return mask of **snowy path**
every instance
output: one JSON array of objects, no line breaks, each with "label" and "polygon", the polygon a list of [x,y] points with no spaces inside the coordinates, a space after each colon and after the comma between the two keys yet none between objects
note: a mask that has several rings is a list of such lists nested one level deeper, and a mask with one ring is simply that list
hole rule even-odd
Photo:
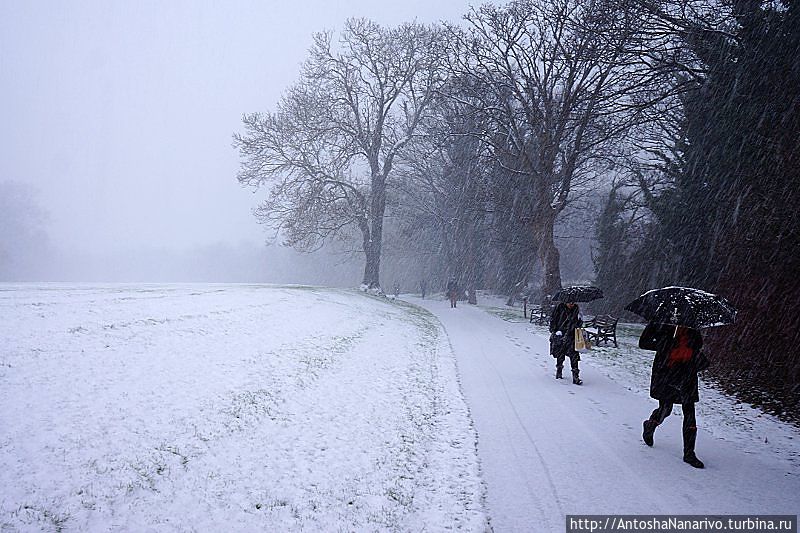
[{"label": "snowy path", "polygon": [[533,334],[524,324],[507,322],[480,309],[465,304],[453,310],[445,301],[407,298],[433,312],[443,324],[456,355],[463,391],[478,434],[478,452],[487,489],[487,506],[494,531],[564,531],[565,514],[757,514],[797,514],[800,509],[800,475],[779,458],[763,454],[750,454],[702,430],[703,419],[699,418],[698,456],[706,462],[706,470],[696,471],[681,461],[680,416],[671,416],[657,432],[655,447],[649,448],[641,442],[641,422],[654,406],[592,368],[590,355],[581,362],[583,387],[574,386],[569,379],[555,381],[546,337]]}]

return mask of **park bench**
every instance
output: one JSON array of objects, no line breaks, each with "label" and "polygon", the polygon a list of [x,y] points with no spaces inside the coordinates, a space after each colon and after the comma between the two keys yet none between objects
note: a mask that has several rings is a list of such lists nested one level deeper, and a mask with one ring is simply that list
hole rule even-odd
[{"label": "park bench", "polygon": [[547,304],[541,305],[535,307],[531,307],[530,314],[530,318],[529,322],[544,326],[549,324],[550,319],[552,312],[552,306]]},{"label": "park bench", "polygon": [[614,346],[618,347],[616,336],[616,330],[618,318],[608,315],[599,315],[584,323],[584,327],[591,343],[598,346],[601,342],[604,343],[613,342]]}]

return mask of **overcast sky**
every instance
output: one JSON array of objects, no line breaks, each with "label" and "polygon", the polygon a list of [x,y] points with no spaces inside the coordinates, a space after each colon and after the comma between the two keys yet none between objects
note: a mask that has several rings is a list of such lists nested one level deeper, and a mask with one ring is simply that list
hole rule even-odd
[{"label": "overcast sky", "polygon": [[262,243],[265,234],[250,212],[260,197],[240,187],[235,178],[239,157],[231,145],[232,132],[239,131],[243,112],[272,110],[284,89],[296,79],[315,30],[340,29],[346,17],[365,16],[388,26],[415,19],[421,22],[456,21],[468,10],[468,0],[411,0],[379,2],[366,0],[260,1],[59,1],[0,0],[0,180],[35,185],[40,206],[50,215],[46,228],[53,244],[62,249],[89,251],[129,250],[147,246],[186,249],[221,243]]}]

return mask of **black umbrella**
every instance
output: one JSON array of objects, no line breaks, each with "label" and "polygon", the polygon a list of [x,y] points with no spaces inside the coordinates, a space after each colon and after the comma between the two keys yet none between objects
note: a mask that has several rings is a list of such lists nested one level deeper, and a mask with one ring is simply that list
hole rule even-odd
[{"label": "black umbrella", "polygon": [[597,287],[591,286],[570,286],[559,290],[552,296],[552,301],[563,302],[567,303],[574,302],[589,302],[594,300],[604,298],[602,290]]},{"label": "black umbrella", "polygon": [[627,305],[625,309],[641,316],[651,322],[689,327],[695,329],[724,325],[733,324],[735,320],[736,310],[729,302],[720,296],[693,288],[683,287],[666,287],[648,291]]}]

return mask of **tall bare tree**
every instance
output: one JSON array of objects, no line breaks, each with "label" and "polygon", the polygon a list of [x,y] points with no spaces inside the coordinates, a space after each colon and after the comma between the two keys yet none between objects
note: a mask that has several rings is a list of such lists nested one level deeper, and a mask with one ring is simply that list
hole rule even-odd
[{"label": "tall bare tree", "polygon": [[531,209],[526,222],[544,271],[542,294],[551,294],[561,286],[560,259],[553,233],[556,218],[567,206],[577,190],[587,186],[608,161],[608,143],[621,135],[638,114],[633,95],[646,85],[646,70],[639,67],[628,41],[634,33],[634,21],[629,12],[602,1],[562,0],[517,0],[504,7],[485,6],[468,14],[469,31],[465,35],[452,28],[454,36],[461,36],[471,53],[465,56],[459,69],[462,76],[473,79],[474,86],[494,88],[482,105],[493,126],[485,132],[485,138],[493,147],[498,163],[516,178],[518,189],[524,191]]},{"label": "tall bare tree", "polygon": [[255,113],[244,116],[245,133],[234,138],[243,160],[238,178],[243,185],[269,186],[269,197],[258,210],[259,218],[285,230],[288,244],[311,249],[329,237],[345,235],[358,228],[365,260],[363,284],[378,289],[387,187],[393,176],[393,167],[413,138],[443,78],[441,29],[415,23],[388,29],[366,19],[350,19],[336,41],[331,33],[317,33],[299,81],[290,88],[274,113]]}]

